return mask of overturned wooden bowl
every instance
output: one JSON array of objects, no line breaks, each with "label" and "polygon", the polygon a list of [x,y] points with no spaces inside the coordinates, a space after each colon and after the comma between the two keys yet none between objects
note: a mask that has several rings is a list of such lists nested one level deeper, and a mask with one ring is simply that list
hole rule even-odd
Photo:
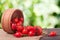
[{"label": "overturned wooden bowl", "polygon": [[[18,9],[8,9],[6,10],[5,10],[2,16],[1,22],[3,30],[7,32],[8,33],[14,33],[14,32],[11,27],[11,20],[16,17],[20,18],[24,18],[23,15],[22,11]],[[24,20],[23,21],[24,23]],[[23,24],[22,23],[22,25],[23,25]]]}]

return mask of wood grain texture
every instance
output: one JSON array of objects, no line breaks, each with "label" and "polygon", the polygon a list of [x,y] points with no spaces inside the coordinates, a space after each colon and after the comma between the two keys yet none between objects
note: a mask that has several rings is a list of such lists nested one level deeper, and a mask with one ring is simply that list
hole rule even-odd
[{"label": "wood grain texture", "polygon": [[47,35],[41,38],[40,40],[60,40],[60,28],[56,28],[52,29],[44,29],[47,33],[48,34],[52,31],[54,31],[58,34],[54,37],[50,37]]},{"label": "wood grain texture", "polygon": [[29,37],[25,37],[17,38],[12,35],[13,34],[9,34],[5,32],[1,29],[0,30],[0,40],[38,40],[42,37],[41,36],[37,36]]},{"label": "wood grain texture", "polygon": [[[17,17],[18,18],[23,18],[24,19],[22,11],[18,9],[8,9],[6,10],[5,10],[2,16],[1,21],[2,26],[3,30],[7,32],[8,33],[14,33],[14,32],[11,27],[11,20],[12,20]],[[22,23],[25,21],[23,19]],[[23,25],[24,24],[22,24],[22,25]]]},{"label": "wood grain texture", "polygon": [[0,30],[0,40],[60,40],[60,29],[58,28],[56,29],[45,29],[43,30],[47,31],[48,35],[51,31],[56,31],[57,32],[57,36],[53,37],[50,37],[46,35],[42,37],[43,36],[37,36],[29,37],[25,37],[17,38],[15,37],[11,34],[9,34],[5,32],[1,29]]}]

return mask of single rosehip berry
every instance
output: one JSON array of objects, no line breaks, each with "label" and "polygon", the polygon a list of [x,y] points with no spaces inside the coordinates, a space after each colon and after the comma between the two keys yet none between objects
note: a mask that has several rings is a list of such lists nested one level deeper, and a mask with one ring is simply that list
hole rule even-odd
[{"label": "single rosehip berry", "polygon": [[12,23],[12,30],[16,30],[16,24]]},{"label": "single rosehip berry", "polygon": [[20,18],[20,21],[23,21],[23,18]]},{"label": "single rosehip berry", "polygon": [[52,36],[50,37],[56,36],[56,32],[55,31],[51,31],[53,32],[50,32],[49,36]]},{"label": "single rosehip berry", "polygon": [[16,25],[18,26],[22,25],[22,22],[18,22]]},{"label": "single rosehip berry", "polygon": [[27,26],[26,28],[29,32],[31,30],[35,31],[35,28],[32,26]]},{"label": "single rosehip berry", "polygon": [[22,22],[22,21],[19,21],[20,25],[24,24]]},{"label": "single rosehip berry", "polygon": [[15,18],[14,21],[15,22],[17,23],[19,21],[18,18]]},{"label": "single rosehip berry", "polygon": [[35,36],[35,31],[34,33],[31,29],[31,31],[29,31],[28,36]]},{"label": "single rosehip berry", "polygon": [[41,35],[42,33],[42,28],[38,26],[36,28],[36,35]]},{"label": "single rosehip berry", "polygon": [[21,32],[17,32],[13,35],[16,37],[22,37],[23,36]]},{"label": "single rosehip berry", "polygon": [[28,30],[25,28],[22,30],[22,34],[28,34]]},{"label": "single rosehip berry", "polygon": [[23,32],[21,31],[25,28],[22,26],[17,26],[17,31],[19,32]]}]

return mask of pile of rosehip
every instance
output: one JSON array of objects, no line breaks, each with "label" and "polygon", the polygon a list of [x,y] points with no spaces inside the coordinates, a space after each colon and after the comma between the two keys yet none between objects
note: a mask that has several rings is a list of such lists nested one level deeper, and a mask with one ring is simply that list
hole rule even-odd
[{"label": "pile of rosehip", "polygon": [[[42,35],[43,31],[43,29],[39,26],[25,26],[21,25],[23,24],[23,18],[14,18],[11,23],[12,30],[16,33],[12,34],[16,37],[20,37],[27,36],[37,36]],[[57,35],[56,34],[56,32],[52,32],[48,35],[53,36]]]}]

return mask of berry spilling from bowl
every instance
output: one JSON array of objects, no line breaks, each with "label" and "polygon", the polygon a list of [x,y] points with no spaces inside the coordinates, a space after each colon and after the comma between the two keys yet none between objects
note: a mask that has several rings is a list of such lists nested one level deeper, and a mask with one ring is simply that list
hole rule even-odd
[{"label": "berry spilling from bowl", "polygon": [[[44,34],[42,33],[44,33],[42,28],[39,26],[23,26],[24,19],[23,14],[21,11],[22,10],[16,9],[10,9],[6,10],[2,16],[2,21],[1,19],[2,25],[3,30],[7,32],[8,33],[15,33],[13,34],[14,36],[19,38],[20,37],[27,36],[31,36],[29,37],[34,36],[39,36]],[[48,35],[51,37],[56,36],[56,32],[52,32]]]},{"label": "berry spilling from bowl", "polygon": [[[22,22],[23,18],[19,19],[20,18],[14,18],[14,22],[10,21],[12,22],[11,25],[13,31],[15,31],[14,36],[16,37],[29,36],[39,36],[43,34],[43,29],[39,26],[24,26],[26,27],[22,26]],[[56,36],[56,32],[52,31],[54,32],[50,32],[49,36],[51,37]]]},{"label": "berry spilling from bowl", "polygon": [[22,26],[22,24],[23,18],[19,19],[21,18],[16,18],[12,19],[15,20],[13,22],[11,21],[12,22],[11,25],[12,30],[15,31],[14,36],[16,37],[29,36],[38,36],[42,34],[42,28],[38,26],[24,26],[26,27]]}]

